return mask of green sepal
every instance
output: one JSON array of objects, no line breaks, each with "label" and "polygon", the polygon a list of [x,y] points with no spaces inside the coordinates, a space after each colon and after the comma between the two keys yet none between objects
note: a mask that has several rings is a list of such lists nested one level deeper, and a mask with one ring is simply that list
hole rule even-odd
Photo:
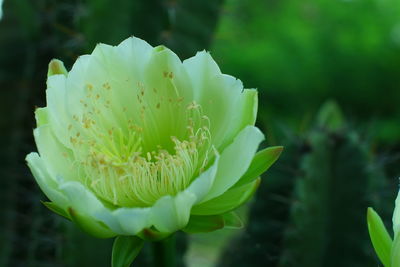
[{"label": "green sepal", "polygon": [[283,146],[272,146],[274,147],[269,147],[258,152],[254,157],[247,171],[233,187],[238,187],[246,184],[251,182],[255,180],[269,168],[271,167],[274,162],[278,159],[283,149]]},{"label": "green sepal", "polygon": [[77,212],[73,209],[72,208],[68,208],[68,213],[72,221],[80,228],[85,232],[95,237],[100,238],[109,238],[115,236],[116,234],[111,231],[105,224],[99,221],[94,220],[93,218],[89,218],[88,216],[85,216]]},{"label": "green sepal", "polygon": [[230,213],[223,214],[224,224],[224,228],[231,229],[239,229],[243,228],[244,225],[240,217],[234,212],[228,212]]},{"label": "green sepal", "polygon": [[181,230],[187,233],[203,233],[210,232],[223,228],[225,224],[224,217],[221,215],[214,215],[206,216],[192,215],[189,220],[188,224]]},{"label": "green sepal", "polygon": [[48,72],[47,76],[49,77],[49,76],[62,74],[63,75],[67,75],[68,73],[68,72],[65,67],[62,61],[61,61],[57,59],[52,59],[49,64],[48,68]]},{"label": "green sepal", "polygon": [[198,233],[205,233],[210,232],[224,228],[231,229],[239,229],[243,227],[243,223],[239,217],[235,212],[230,212],[225,214],[215,215],[204,216],[196,215],[192,215],[186,227],[181,230],[185,232],[191,234]]},{"label": "green sepal", "polygon": [[369,233],[374,249],[382,263],[386,267],[395,267],[390,265],[391,259],[392,240],[385,227],[379,215],[370,207],[369,207],[367,211],[367,220]]},{"label": "green sepal", "polygon": [[400,234],[397,234],[394,239],[394,241],[391,248],[391,265],[385,265],[385,267],[400,267]]},{"label": "green sepal", "polygon": [[171,233],[163,233],[156,230],[152,228],[146,228],[136,235],[138,236],[144,240],[153,242],[162,240],[168,237]]},{"label": "green sepal", "polygon": [[134,236],[117,236],[114,241],[112,251],[112,267],[129,267],[141,250],[144,244],[144,241],[138,237]]},{"label": "green sepal", "polygon": [[260,183],[261,179],[259,178],[252,182],[239,187],[232,188],[230,189],[220,196],[207,201],[193,207],[190,214],[197,215],[208,215],[223,214],[231,211],[235,209],[241,205],[246,202],[253,196],[257,189]]},{"label": "green sepal", "polygon": [[48,124],[48,113],[47,108],[36,108],[35,112],[35,116],[37,125],[37,127],[47,124]]},{"label": "green sepal", "polygon": [[41,203],[45,206],[50,210],[55,213],[69,220],[71,220],[71,219],[68,213],[63,209],[54,203],[52,202],[41,201]]}]

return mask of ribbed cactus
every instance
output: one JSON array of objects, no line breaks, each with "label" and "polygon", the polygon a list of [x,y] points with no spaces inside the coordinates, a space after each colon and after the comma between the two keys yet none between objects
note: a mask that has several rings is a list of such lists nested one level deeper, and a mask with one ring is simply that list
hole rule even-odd
[{"label": "ribbed cactus", "polygon": [[368,237],[365,218],[366,208],[371,202],[377,203],[381,198],[381,206],[388,206],[389,213],[392,204],[386,200],[382,204],[382,195],[387,185],[382,169],[371,154],[368,144],[361,141],[359,135],[347,125],[338,107],[333,102],[329,102],[322,107],[317,117],[317,122],[304,136],[292,138],[285,144],[286,148],[281,158],[264,179],[250,212],[248,223],[243,235],[232,243],[225,253],[219,266],[274,266],[279,267],[302,266],[312,267],[347,266],[377,266],[378,263],[372,252]]},{"label": "ribbed cactus", "polygon": [[285,236],[284,249],[281,254],[280,267],[293,266],[325,267],[334,266],[376,266],[377,263],[370,252],[370,248],[365,220],[365,209],[371,201],[371,193],[370,177],[375,174],[370,172],[371,163],[365,146],[360,140],[358,135],[344,124],[343,119],[336,105],[330,102],[324,105],[319,115],[317,127],[311,131],[307,139],[310,150],[301,161],[301,167],[302,175],[297,178],[289,224]]}]

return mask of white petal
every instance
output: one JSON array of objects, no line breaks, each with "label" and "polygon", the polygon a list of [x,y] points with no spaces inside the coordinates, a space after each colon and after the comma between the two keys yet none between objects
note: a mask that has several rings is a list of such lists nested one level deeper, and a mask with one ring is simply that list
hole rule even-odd
[{"label": "white petal", "polygon": [[118,223],[114,217],[109,209],[105,207],[103,203],[90,191],[83,185],[79,182],[73,181],[62,183],[59,187],[61,192],[67,197],[68,201],[68,208],[72,209],[76,212],[85,216],[88,222],[96,225],[99,221],[103,223],[107,226],[112,230],[116,229],[120,231]]},{"label": "white petal", "polygon": [[[246,100],[248,97],[247,93],[243,93],[243,85],[241,81],[229,75],[222,74],[217,65],[208,52],[198,52],[194,57],[185,60],[183,63],[188,73],[194,88],[194,99],[202,106],[204,113],[208,116],[210,120],[213,143],[218,149],[222,149],[231,142],[233,137],[245,126],[250,124],[254,125],[254,118],[249,118],[248,113],[249,101]],[[247,112],[243,113],[244,109]]]},{"label": "white petal", "polygon": [[219,161],[220,156],[217,154],[214,161],[213,165],[207,169],[207,170],[200,174],[198,178],[195,179],[185,191],[186,191],[195,195],[196,199],[195,204],[203,200],[203,199],[213,186],[217,172]]},{"label": "white petal", "polygon": [[41,158],[46,165],[46,168],[51,176],[54,178],[60,176],[67,180],[74,180],[78,178],[79,174],[79,168],[73,166],[73,162],[74,160],[71,151],[58,141],[52,131],[52,128],[49,124],[45,124],[35,129],[34,132],[35,141]]},{"label": "white petal", "polygon": [[179,193],[175,197],[169,196],[165,196],[159,199],[152,208],[151,220],[154,226],[161,232],[167,233],[176,231],[184,227],[188,223],[190,215],[190,211],[192,207],[196,200],[196,196],[192,193],[184,191]]},{"label": "white petal", "polygon": [[66,75],[53,75],[49,77],[48,76],[46,93],[47,105],[46,109],[47,111],[48,120],[53,130],[60,142],[62,142],[65,147],[71,147],[68,133],[67,128],[70,123],[70,119],[67,113],[66,106]]},{"label": "white petal", "polygon": [[49,199],[57,205],[63,208],[65,208],[68,202],[67,198],[59,191],[58,186],[58,182],[50,176],[47,170],[43,160],[37,153],[33,152],[27,155],[26,160],[31,171],[40,188]]},{"label": "white petal", "polygon": [[176,196],[165,196],[159,199],[152,207],[146,208],[120,208],[112,212],[113,213],[120,225],[120,229],[112,228],[112,229],[120,234],[129,235],[134,235],[151,226],[155,226],[160,231],[166,233],[173,232],[182,228],[187,224],[190,216],[190,212],[193,205],[203,199],[206,194],[210,189],[214,181],[218,166],[219,157],[218,154],[212,166],[196,178],[186,190],[177,194]]},{"label": "white petal", "polygon": [[237,135],[232,144],[229,145],[221,154],[215,181],[210,191],[202,201],[203,202],[216,197],[223,193],[236,183],[248,168],[255,154],[260,143],[264,140],[264,136],[259,129],[253,126],[247,126]]},{"label": "white petal", "polygon": [[115,218],[119,224],[119,228],[114,228],[119,234],[124,235],[135,235],[140,232],[145,228],[151,227],[151,219],[150,221],[151,208],[119,208],[112,212],[112,214]]}]

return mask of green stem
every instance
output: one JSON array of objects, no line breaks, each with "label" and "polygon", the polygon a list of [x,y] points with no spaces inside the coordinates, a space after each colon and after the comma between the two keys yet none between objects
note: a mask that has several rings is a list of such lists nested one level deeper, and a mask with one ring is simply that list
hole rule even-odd
[{"label": "green stem", "polygon": [[161,241],[156,242],[152,242],[153,253],[154,265],[156,267],[176,267],[176,242],[175,235],[172,235],[167,238]]}]

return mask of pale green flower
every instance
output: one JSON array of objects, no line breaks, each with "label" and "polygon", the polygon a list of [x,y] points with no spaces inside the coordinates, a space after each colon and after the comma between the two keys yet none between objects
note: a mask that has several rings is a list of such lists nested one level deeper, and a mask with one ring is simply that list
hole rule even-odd
[{"label": "pale green flower", "polygon": [[[257,112],[257,91],[253,89],[244,89],[241,81],[222,73],[208,52],[200,52],[195,56],[182,62],[173,52],[163,46],[153,47],[141,39],[131,37],[115,47],[102,44],[97,45],[92,54],[79,57],[69,73],[60,61],[54,60],[50,64],[47,86],[47,106],[36,110],[37,128],[33,131],[39,153],[32,153],[27,156],[27,162],[39,186],[51,201],[45,204],[52,210],[72,220],[88,232],[99,237],[110,237],[118,235],[137,235],[144,239],[161,238],[175,231],[182,229],[188,232],[209,231],[231,224],[235,217],[229,212],[249,199],[259,183],[259,175],[271,165],[279,155],[281,147],[270,148],[259,152],[255,158],[256,151],[264,136],[254,125]],[[222,225],[215,223],[210,219],[223,218]]]}]

